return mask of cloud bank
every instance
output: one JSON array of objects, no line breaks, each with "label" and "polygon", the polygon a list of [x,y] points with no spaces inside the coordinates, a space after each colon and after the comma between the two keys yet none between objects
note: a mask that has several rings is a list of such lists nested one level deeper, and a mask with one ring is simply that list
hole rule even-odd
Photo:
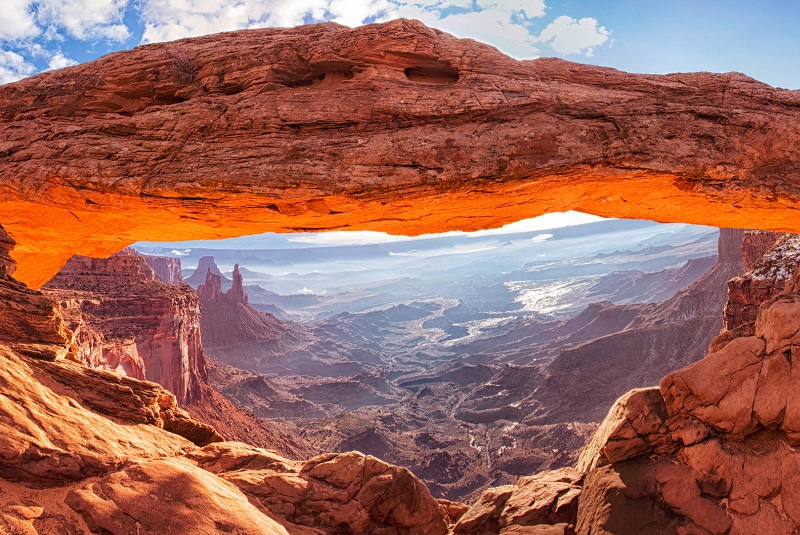
[{"label": "cloud bank", "polygon": [[529,59],[542,55],[591,56],[596,48],[611,44],[610,31],[593,18],[573,18],[567,15],[554,16],[544,0],[191,0],[5,0],[0,25],[0,83],[7,83],[44,70],[62,68],[76,63],[69,50],[90,49],[100,43],[115,49],[126,48],[142,43],[160,42],[236,29],[267,27],[287,27],[330,20],[350,27],[404,17],[417,19],[458,36],[483,41],[518,59]]}]

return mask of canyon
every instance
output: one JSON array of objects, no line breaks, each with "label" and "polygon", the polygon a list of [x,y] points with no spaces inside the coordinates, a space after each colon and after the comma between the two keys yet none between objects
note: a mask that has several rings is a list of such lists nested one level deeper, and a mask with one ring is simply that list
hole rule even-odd
[{"label": "canyon", "polygon": [[[554,60],[516,61],[474,41],[462,41],[409,20],[352,29],[332,24],[225,34],[145,47],[0,87],[0,191],[0,359],[0,428],[5,439],[0,452],[0,527],[9,533],[422,533],[791,533],[799,530],[800,407],[793,396],[800,301],[797,237],[722,229],[717,263],[707,275],[666,301],[638,306],[610,337],[590,338],[524,374],[510,368],[519,395],[545,396],[576,385],[569,372],[563,384],[551,378],[585,360],[581,348],[613,352],[617,342],[682,338],[692,350],[674,353],[659,386],[599,393],[602,400],[620,395],[573,466],[539,472],[487,490],[470,506],[435,497],[412,472],[360,452],[330,453],[300,460],[270,450],[224,439],[225,416],[231,415],[264,432],[272,431],[214,391],[208,380],[238,373],[204,358],[196,304],[203,298],[275,327],[277,318],[252,315],[238,268],[227,292],[207,269],[199,298],[178,280],[174,262],[151,264],[128,251],[104,260],[72,255],[107,256],[140,239],[220,237],[269,230],[371,229],[407,233],[486,228],[546,211],[574,208],[605,215],[779,230],[797,230],[797,92],[774,89],[739,74],[633,75]],[[213,397],[221,413],[207,424],[190,413],[192,403]],[[705,298],[704,283],[730,278],[728,305]],[[599,304],[577,317],[589,327],[615,305]],[[625,368],[633,380],[651,380],[645,369]],[[726,328],[704,349],[699,341],[724,324]],[[208,350],[231,343],[219,332]],[[662,371],[657,353],[648,351],[646,361]],[[111,263],[119,267],[112,277],[99,276]],[[587,369],[579,385],[604,370]],[[419,375],[421,394],[433,380]],[[500,380],[488,373],[475,384]],[[133,303],[124,295],[142,289]],[[479,368],[467,362],[454,372]],[[281,337],[294,344],[289,328]],[[394,98],[378,102],[387,89]]]},{"label": "canyon", "polygon": [[[550,257],[543,265],[546,274],[556,271],[560,287],[576,289],[559,298],[570,304],[555,316],[510,307],[519,295],[512,292],[504,301],[494,277],[516,281],[523,273],[491,276],[476,267],[488,242],[471,243],[472,253],[462,255],[469,274],[463,281],[451,256],[410,257],[418,269],[446,269],[451,285],[470,288],[465,294],[443,289],[437,280],[431,294],[421,293],[430,275],[410,278],[415,269],[399,267],[405,257],[393,255],[387,276],[401,269],[407,277],[395,291],[379,281],[385,261],[359,246],[315,249],[219,250],[218,256],[257,266],[262,256],[283,259],[263,266],[275,268],[270,276],[233,264],[233,287],[224,295],[220,289],[220,269],[203,250],[178,252],[199,262],[190,279],[197,280],[204,269],[207,282],[196,287],[203,306],[203,345],[211,359],[209,378],[217,390],[262,418],[288,421],[321,452],[358,450],[412,470],[438,498],[474,502],[487,487],[515,482],[520,476],[572,464],[619,394],[633,388],[656,383],[665,373],[701,358],[711,339],[720,331],[727,279],[742,273],[741,231],[727,230],[713,234],[705,230],[602,222],[560,232],[585,237],[543,242],[542,250],[570,250],[568,261]],[[358,307],[359,301],[346,298],[353,293],[370,306],[366,311],[325,315],[317,321],[287,322],[254,311],[244,290],[242,272],[260,277],[266,287],[292,287],[279,273],[312,269],[314,286],[325,285],[325,273],[338,282],[337,262],[359,263],[358,277],[382,289],[376,297],[352,282],[343,290],[307,296],[316,311],[326,300]],[[681,291],[666,302],[628,303],[644,279],[647,292],[674,291],[676,282]],[[493,237],[507,256],[517,241],[530,250],[526,233]],[[627,304],[595,303],[575,317],[572,305],[601,295]],[[598,253],[584,241],[639,248]],[[437,252],[443,247],[412,240],[402,247]],[[268,293],[294,315],[301,303],[288,308],[290,296]],[[630,267],[672,265],[679,265],[644,275]],[[599,258],[610,275],[571,276],[596,269]],[[691,257],[719,250],[717,257]],[[409,298],[404,288],[414,288],[416,297]],[[517,261],[533,271],[523,255]],[[299,263],[305,256],[322,262]],[[535,248],[527,254],[542,261]],[[488,302],[474,299],[492,293]],[[487,322],[498,327],[475,328]]]}]

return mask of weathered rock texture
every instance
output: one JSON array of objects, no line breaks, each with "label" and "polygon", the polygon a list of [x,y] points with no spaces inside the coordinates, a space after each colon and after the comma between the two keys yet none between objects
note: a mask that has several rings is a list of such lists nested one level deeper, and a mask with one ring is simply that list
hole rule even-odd
[{"label": "weathered rock texture", "polygon": [[[71,337],[62,324],[58,307],[51,307],[55,320],[20,333],[13,347],[0,340],[0,511],[0,532],[17,534],[98,533],[117,535],[177,533],[218,534],[308,534],[349,533],[414,535],[445,534],[453,522],[447,510],[456,510],[455,504],[443,505],[434,500],[424,485],[408,471],[355,452],[314,458],[304,463],[289,460],[274,453],[239,443],[220,443],[222,437],[211,427],[199,422],[177,406],[176,397],[160,386],[60,358],[70,353]],[[126,252],[104,262],[115,263],[129,276],[141,274],[139,261]],[[1,282],[28,300],[51,301],[39,292],[29,290],[6,276]],[[61,349],[28,357],[15,348],[55,344],[60,339]],[[9,258],[0,256],[2,273],[14,272]],[[39,310],[19,308],[16,315],[38,314]],[[87,274],[85,266],[74,275],[77,279]],[[103,287],[102,277],[95,277],[97,288]],[[10,243],[0,230],[0,243]]]},{"label": "weathered rock texture", "polygon": [[156,276],[156,280],[165,283],[175,285],[180,285],[184,283],[182,275],[180,259],[167,257],[145,255],[144,257],[146,262],[153,270]]},{"label": "weathered rock texture", "polygon": [[200,303],[190,287],[160,283],[143,256],[128,249],[105,259],[73,257],[46,287],[43,293],[59,303],[73,333],[79,360],[92,367],[114,370],[131,377],[156,382],[175,394],[181,404],[199,399],[201,395],[200,385],[208,381],[201,344],[200,321]]},{"label": "weathered rock texture", "polygon": [[[797,509],[800,432],[800,403],[796,397],[798,322],[800,315],[800,286],[791,280],[782,292],[761,304],[751,332],[727,331],[714,341],[706,358],[663,377],[659,388],[637,390],[620,398],[582,456],[578,468],[586,474],[576,518],[577,533],[794,533],[800,529],[800,514]],[[758,272],[760,266],[771,266],[771,274],[794,268],[797,281],[796,252],[786,245],[796,238],[784,237],[754,265],[749,273]]]},{"label": "weathered rock texture", "polygon": [[800,236],[795,234],[781,235],[774,233],[756,232],[749,236],[743,244],[743,253],[752,259],[754,255],[749,251],[762,252],[755,260],[746,265],[747,273],[731,279],[728,284],[728,299],[724,311],[724,324],[726,329],[751,332],[761,304],[782,292],[791,278],[792,274],[800,264]]},{"label": "weathered rock texture", "polygon": [[483,44],[455,38],[414,21],[398,20],[352,29],[334,24],[234,32],[142,47],[109,55],[90,63],[43,74],[0,87],[0,219],[18,243],[19,279],[36,287],[46,282],[72,254],[108,255],[137,240],[212,238],[263,232],[329,229],[372,229],[402,234],[486,228],[547,212],[575,209],[602,215],[780,230],[800,228],[800,158],[796,149],[800,135],[800,93],[767,86],[741,74],[638,75],[551,59],[518,62]]},{"label": "weathered rock texture", "polygon": [[62,358],[68,353],[71,334],[65,324],[56,304],[51,300],[28,288],[11,277],[15,273],[16,266],[9,254],[15,243],[0,225],[0,343],[14,347],[18,352],[31,356],[46,358]]},{"label": "weathered rock texture", "polygon": [[213,274],[211,268],[207,270],[205,283],[197,286],[197,294],[202,304],[201,316],[202,336],[203,345],[210,348],[235,346],[239,344],[251,342],[269,342],[277,345],[282,338],[293,337],[293,329],[270,314],[257,311],[249,304],[247,294],[243,288],[243,278],[236,263],[233,271],[231,288],[223,294],[220,275]]}]

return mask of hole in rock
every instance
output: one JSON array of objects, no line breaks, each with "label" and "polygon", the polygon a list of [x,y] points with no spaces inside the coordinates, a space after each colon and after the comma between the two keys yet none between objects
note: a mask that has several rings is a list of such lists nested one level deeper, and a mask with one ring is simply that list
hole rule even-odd
[{"label": "hole in rock", "polygon": [[456,83],[459,79],[459,75],[458,70],[445,64],[438,66],[432,66],[409,67],[404,70],[405,77],[412,81],[417,82],[442,85]]},{"label": "hole in rock", "polygon": [[721,311],[727,295],[727,280],[742,273],[741,232],[686,225],[596,218],[572,213],[550,215],[488,231],[407,237],[368,232],[269,234],[216,241],[135,244],[162,280],[180,284],[181,278],[195,289],[201,303],[200,332],[212,386],[229,399],[306,445],[309,453],[357,450],[409,468],[428,485],[434,495],[472,503],[487,486],[507,483],[540,470],[571,465],[617,397],[631,388],[655,385],[669,371],[700,359],[722,325]]},{"label": "hole in rock", "polygon": [[308,87],[320,82],[324,80],[326,76],[324,72],[313,76],[296,80],[290,80],[282,81],[283,85],[290,87]]},{"label": "hole in rock", "polygon": [[307,87],[319,84],[323,82],[326,84],[336,84],[354,77],[355,66],[348,64],[344,64],[334,63],[319,64],[315,65],[311,68],[311,73],[301,76],[294,74],[279,74],[278,81],[282,84],[288,87]]}]

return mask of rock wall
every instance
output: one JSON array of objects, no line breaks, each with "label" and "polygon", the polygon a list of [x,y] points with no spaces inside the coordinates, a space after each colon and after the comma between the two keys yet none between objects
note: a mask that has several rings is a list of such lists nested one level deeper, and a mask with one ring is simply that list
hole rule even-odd
[{"label": "rock wall", "polygon": [[153,269],[157,281],[178,286],[184,283],[182,275],[180,259],[167,257],[145,255],[144,258],[148,265]]},{"label": "rock wall", "polygon": [[743,252],[751,260],[758,252],[762,252],[758,259],[750,263],[747,273],[730,280],[728,284],[728,299],[723,313],[725,328],[732,331],[752,332],[752,328],[757,316],[760,305],[783,291],[790,279],[791,275],[800,263],[800,236],[792,234],[784,235],[770,233],[754,232],[743,245]]},{"label": "rock wall", "polygon": [[290,325],[280,321],[270,314],[257,311],[249,304],[248,297],[243,288],[243,279],[237,263],[234,268],[232,286],[223,294],[220,275],[214,275],[211,269],[207,269],[205,283],[197,286],[197,294],[202,304],[201,320],[203,344],[209,348],[230,347],[249,342],[268,341],[277,343],[281,339],[295,336]]},{"label": "rock wall", "polygon": [[[58,338],[62,349],[30,357],[0,340],[0,488],[0,532],[49,535],[54,533],[85,534],[235,533],[240,534],[402,533],[409,535],[444,535],[453,521],[448,512],[459,512],[453,504],[439,504],[410,472],[358,453],[324,455],[305,462],[292,461],[269,451],[226,441],[210,426],[200,423],[178,407],[174,396],[157,384],[121,376],[56,357],[69,353],[70,339],[62,336],[63,323],[50,322],[50,335],[43,328],[19,333],[14,342],[18,347],[53,346]],[[4,276],[0,289],[18,292],[16,303],[48,298]],[[129,277],[142,274],[133,258],[110,259]],[[76,261],[74,279],[89,278],[86,266],[99,267],[91,262]],[[38,310],[19,306],[13,320]],[[12,270],[6,261],[0,260],[6,273]]]},{"label": "rock wall", "polygon": [[233,32],[140,47],[88,63],[39,75],[0,87],[0,220],[21,246],[15,253],[20,280],[38,288],[72,255],[104,256],[135,242],[216,238],[271,231],[372,230],[409,234],[490,228],[547,212],[575,209],[600,215],[779,230],[800,229],[797,203],[800,199],[800,97],[797,92],[773,88],[739,73],[639,75],[547,58],[518,62],[479,42],[457,39],[412,20],[350,28],[334,24]]},{"label": "rock wall", "polygon": [[127,249],[104,260],[74,256],[44,289],[44,294],[58,302],[73,332],[77,355],[81,361],[92,367],[112,370],[134,378],[156,382],[175,394],[181,404],[200,399],[201,385],[207,381],[207,375],[201,343],[199,301],[189,286],[176,286],[156,281],[154,272],[142,256]]}]

